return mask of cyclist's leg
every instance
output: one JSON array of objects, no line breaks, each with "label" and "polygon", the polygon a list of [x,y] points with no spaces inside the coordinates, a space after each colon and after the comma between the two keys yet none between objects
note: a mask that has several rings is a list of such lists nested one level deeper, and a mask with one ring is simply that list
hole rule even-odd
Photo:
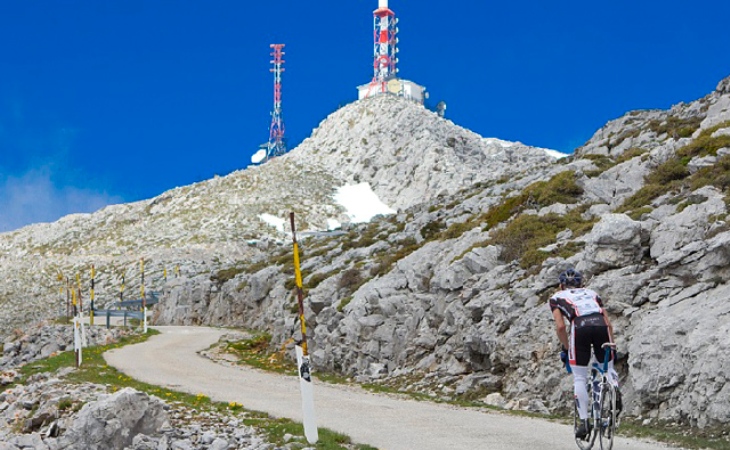
[{"label": "cyclist's leg", "polygon": [[[602,364],[605,356],[605,350],[602,345],[607,342],[611,342],[608,327],[596,327],[593,334],[593,350],[597,361]],[[609,354],[608,371],[607,370],[609,380],[615,389],[616,401],[616,410],[620,413],[622,409],[622,397],[619,388],[619,382],[617,373],[614,366],[615,361],[614,359],[615,353],[611,351]]]},{"label": "cyclist's leg", "polygon": [[588,364],[590,360],[591,346],[591,341],[585,338],[585,328],[571,326],[570,345],[570,363],[572,372],[574,376],[574,392],[578,411],[580,419],[584,420],[588,418],[588,406],[590,403],[586,386],[588,374]]},{"label": "cyclist's leg", "polygon": [[[599,364],[602,364],[605,356],[605,349],[602,347],[604,343],[610,342],[610,335],[608,331],[608,327],[595,327],[592,334],[592,342],[594,354]],[[609,353],[608,371],[609,379],[616,388],[618,388],[618,375],[614,367],[614,352]]]},{"label": "cyclist's leg", "polygon": [[[590,337],[595,358],[600,365],[604,363],[605,349],[602,347],[604,343],[611,342],[607,326],[595,326],[591,328]],[[609,352],[609,367],[613,368],[613,352]]]},{"label": "cyclist's leg", "polygon": [[574,379],[574,391],[579,417],[582,421],[588,419],[588,406],[590,402],[586,384],[587,383],[588,367],[584,366],[571,365],[571,367]]}]

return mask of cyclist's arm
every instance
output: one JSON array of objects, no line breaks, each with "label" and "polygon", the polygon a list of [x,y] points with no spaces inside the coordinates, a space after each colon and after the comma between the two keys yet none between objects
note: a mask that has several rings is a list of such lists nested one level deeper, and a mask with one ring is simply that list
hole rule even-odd
[{"label": "cyclist's arm", "polygon": [[560,310],[556,308],[552,310],[553,317],[555,322],[556,329],[556,333],[561,343],[565,348],[569,348],[569,341],[565,321],[563,316]]},{"label": "cyclist's arm", "polygon": [[613,331],[613,327],[611,322],[605,309],[603,309],[602,312],[604,318],[607,325],[610,339],[610,342],[615,343]]}]

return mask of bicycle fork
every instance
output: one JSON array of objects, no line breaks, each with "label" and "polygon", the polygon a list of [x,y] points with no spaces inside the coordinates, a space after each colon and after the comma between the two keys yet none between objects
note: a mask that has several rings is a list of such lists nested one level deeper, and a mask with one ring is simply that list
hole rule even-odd
[{"label": "bicycle fork", "polygon": [[597,378],[595,373],[591,376],[592,390],[592,417],[597,420],[600,420],[600,410],[601,390],[601,386],[600,382]]}]

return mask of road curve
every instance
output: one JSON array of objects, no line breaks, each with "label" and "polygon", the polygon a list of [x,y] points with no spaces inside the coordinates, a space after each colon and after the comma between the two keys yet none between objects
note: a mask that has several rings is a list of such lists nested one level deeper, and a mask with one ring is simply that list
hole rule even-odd
[{"label": "road curve", "polygon": [[[314,388],[317,425],[349,435],[355,442],[367,444],[383,450],[441,450],[446,449],[521,450],[529,448],[544,450],[577,448],[572,441],[572,427],[539,419],[520,417],[492,411],[480,411],[371,393],[353,386],[330,385],[315,382]],[[194,394],[201,393],[217,401],[242,403],[246,409],[263,411],[275,416],[301,421],[299,382],[296,377],[269,373],[255,369],[223,366],[198,355],[198,351],[206,349],[228,331],[203,327],[155,327],[163,334],[152,336],[145,342],[109,351],[104,356],[108,364],[140,381]],[[661,444],[617,438],[614,449],[655,450],[670,448]]]}]

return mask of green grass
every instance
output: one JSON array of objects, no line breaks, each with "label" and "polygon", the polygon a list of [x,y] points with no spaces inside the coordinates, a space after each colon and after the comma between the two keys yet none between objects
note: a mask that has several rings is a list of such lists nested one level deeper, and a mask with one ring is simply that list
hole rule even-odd
[{"label": "green grass", "polygon": [[233,355],[239,359],[239,364],[243,364],[269,371],[292,375],[296,375],[296,366],[293,361],[289,361],[284,358],[285,345],[277,352],[270,352],[272,336],[267,333],[258,333],[247,339],[227,343],[224,351]]},{"label": "green grass", "polygon": [[703,119],[702,117],[691,117],[683,119],[673,116],[669,116],[666,120],[662,121],[656,120],[649,121],[649,129],[653,131],[658,135],[666,133],[675,139],[686,137],[690,137],[699,127]]},{"label": "green grass", "polygon": [[507,226],[492,233],[490,240],[486,241],[485,245],[498,245],[502,247],[501,259],[507,262],[519,259],[522,269],[533,269],[541,265],[549,256],[559,256],[568,257],[580,250],[580,245],[575,243],[560,248],[555,252],[546,252],[539,249],[554,243],[558,233],[566,229],[571,229],[576,237],[589,231],[596,220],[583,220],[579,209],[575,209],[564,215],[560,215],[552,213],[541,217],[529,214],[521,215],[507,224]]},{"label": "green grass", "polygon": [[[247,410],[239,403],[212,402],[208,397],[201,394],[194,395],[140,382],[107,365],[103,358],[102,354],[108,350],[145,341],[148,337],[160,333],[153,329],[149,329],[147,335],[135,335],[121,338],[117,343],[83,349],[83,363],[80,368],[66,375],[66,382],[79,384],[90,383],[106,385],[111,392],[115,392],[125,387],[129,387],[158,397],[169,403],[178,403],[190,408],[202,410],[215,410],[222,413],[243,415],[245,423],[256,427],[268,437],[269,441],[277,445],[285,444],[283,437],[287,433],[296,436],[303,436],[302,424],[291,420],[274,418],[265,413]],[[20,369],[21,379],[23,383],[32,375],[39,373],[52,373],[61,368],[75,366],[75,356],[73,352],[65,352],[58,355],[26,365]],[[368,445],[353,444],[348,436],[323,428],[318,428],[319,442],[313,447],[319,450],[378,450]],[[262,342],[262,337],[253,339],[249,347],[253,349]],[[80,405],[65,401],[64,408],[75,408]]]},{"label": "green grass", "polygon": [[692,158],[704,156],[715,156],[719,148],[730,147],[730,136],[724,135],[713,138],[711,136],[716,130],[730,126],[730,122],[725,122],[719,125],[705,130],[694,140],[689,144],[677,150],[676,155],[657,167],[645,177],[645,185],[625,201],[617,212],[629,212],[649,206],[655,199],[670,192],[677,196],[685,195],[689,192],[705,186],[714,186],[728,195],[730,190],[730,156],[726,155],[719,158],[714,165],[702,168],[692,175],[687,167]]},{"label": "green grass", "polygon": [[352,296],[349,296],[341,300],[337,307],[337,311],[339,312],[343,312],[344,308],[351,302],[353,298]]},{"label": "green grass", "polygon": [[656,423],[658,424],[643,425],[640,421],[630,418],[626,418],[621,420],[621,425],[618,431],[618,436],[627,436],[637,438],[647,438],[688,449],[693,449],[730,450],[730,438],[726,429],[710,428],[702,430],[698,429],[689,430],[672,424]]}]

